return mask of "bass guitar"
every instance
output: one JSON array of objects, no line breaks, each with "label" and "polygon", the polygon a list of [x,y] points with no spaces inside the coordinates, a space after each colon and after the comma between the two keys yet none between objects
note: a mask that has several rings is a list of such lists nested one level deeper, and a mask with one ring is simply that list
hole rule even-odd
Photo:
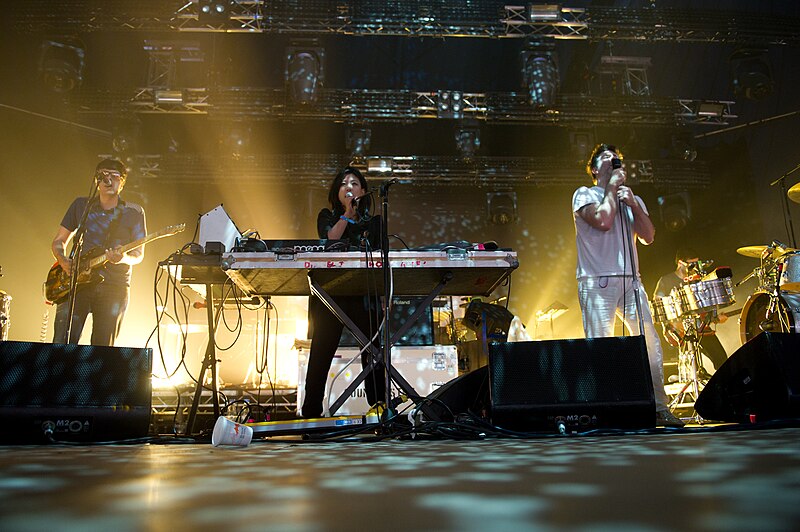
[{"label": "bass guitar", "polygon": [[[49,270],[45,284],[45,297],[48,302],[59,304],[66,300],[70,291],[70,275],[65,272],[57,261]],[[76,281],[79,286],[100,282],[102,278],[95,274],[95,270],[104,265],[108,260],[107,252],[93,257],[93,251],[82,256],[80,263],[80,270]],[[121,247],[122,254],[137,248],[158,239],[177,234],[185,229],[185,223],[172,225]]]}]

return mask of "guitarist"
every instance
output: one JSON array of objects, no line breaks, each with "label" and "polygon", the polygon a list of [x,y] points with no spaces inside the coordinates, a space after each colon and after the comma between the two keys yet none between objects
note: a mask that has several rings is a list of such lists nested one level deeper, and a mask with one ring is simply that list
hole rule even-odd
[{"label": "guitarist", "polygon": [[[666,274],[659,279],[653,296],[669,296],[673,288],[677,287],[704,273],[702,269],[703,263],[695,252],[688,248],[678,248],[675,259],[677,268],[672,272]],[[724,323],[728,317],[721,313],[715,313],[709,326],[700,332],[700,345],[703,351],[710,360],[716,371],[727,359],[727,353],[718,338],[714,327],[715,323]],[[674,321],[662,324],[664,337],[670,345],[677,348],[683,335],[683,327],[679,319]]]},{"label": "guitarist", "polygon": [[[116,159],[105,159],[97,165],[95,175],[98,190],[88,209],[83,240],[82,264],[90,256],[106,253],[108,261],[92,272],[92,282],[78,285],[76,295],[69,342],[66,337],[68,328],[69,298],[58,302],[55,323],[54,343],[78,343],[87,317],[91,312],[93,319],[91,345],[113,346],[118,333],[129,301],[130,281],[132,266],[141,262],[145,253],[142,246],[123,253],[121,249],[123,245],[142,238],[146,235],[145,214],[141,206],[122,200],[120,195],[126,180],[127,170],[123,163]],[[89,198],[79,197],[73,201],[62,220],[52,244],[52,253],[65,273],[71,273],[73,262],[71,253],[69,258],[65,253],[66,247],[73,238]]]}]

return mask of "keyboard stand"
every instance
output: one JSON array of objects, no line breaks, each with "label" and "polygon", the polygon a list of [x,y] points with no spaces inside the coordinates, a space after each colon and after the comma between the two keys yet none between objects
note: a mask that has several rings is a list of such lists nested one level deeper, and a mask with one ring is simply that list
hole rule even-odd
[{"label": "keyboard stand", "polygon": [[[309,271],[308,278],[311,292],[321,300],[326,306],[352,333],[362,348],[367,347],[372,355],[371,360],[340,395],[330,407],[329,415],[333,416],[353,392],[365,379],[375,366],[386,359],[386,354],[391,348],[419,319],[434,299],[438,296],[453,277],[452,272],[444,272],[439,282],[397,331],[392,335],[388,345],[381,350],[375,347],[367,337],[332,298],[313,278],[313,271]],[[395,382],[400,389],[417,404],[421,404],[420,397],[411,384],[392,366],[388,364],[389,379]],[[426,408],[423,404],[422,409],[424,413]]]}]

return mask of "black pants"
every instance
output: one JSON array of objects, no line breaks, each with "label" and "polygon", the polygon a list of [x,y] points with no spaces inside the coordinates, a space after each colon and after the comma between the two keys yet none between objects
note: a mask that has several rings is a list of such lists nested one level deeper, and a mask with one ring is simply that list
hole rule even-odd
[{"label": "black pants", "polygon": [[[318,297],[311,296],[309,302],[310,326],[312,330],[312,339],[306,377],[304,402],[302,408],[302,413],[305,418],[319,417],[323,411],[323,399],[329,370],[340,341],[343,325]],[[379,308],[370,310],[368,298],[359,296],[333,298],[346,314],[366,336],[374,335],[381,320]],[[384,367],[382,363],[366,376],[364,383],[368,404],[373,405],[384,398],[386,392]],[[362,354],[362,366],[366,366],[372,358],[368,350]],[[378,346],[377,339],[374,345]]]},{"label": "black pants", "polygon": [[113,284],[102,282],[98,284],[83,287],[78,290],[76,296],[69,342],[66,337],[68,321],[68,300],[57,305],[56,316],[54,324],[54,343],[78,343],[88,315],[92,314],[93,319],[91,341],[91,345],[104,346],[113,346],[119,331],[129,300],[129,286]]},{"label": "black pants", "polygon": [[715,370],[718,370],[721,365],[727,360],[727,354],[716,334],[708,334],[701,337],[700,345],[704,353],[711,361]]}]

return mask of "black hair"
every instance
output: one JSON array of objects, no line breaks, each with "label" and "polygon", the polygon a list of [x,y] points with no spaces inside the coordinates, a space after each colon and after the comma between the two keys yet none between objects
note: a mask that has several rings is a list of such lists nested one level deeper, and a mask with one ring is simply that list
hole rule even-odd
[{"label": "black hair", "polygon": [[[364,193],[368,192],[369,188],[368,184],[362,173],[356,168],[351,166],[347,166],[340,171],[334,178],[329,189],[328,200],[332,208],[334,213],[342,213],[346,210],[341,203],[338,196],[340,188],[344,180],[347,175],[354,175],[359,181]],[[359,210],[361,213],[368,212],[371,204],[370,197],[368,196],[359,201]]]},{"label": "black hair", "polygon": [[98,163],[95,170],[95,177],[99,174],[101,170],[109,170],[116,171],[120,173],[122,183],[124,183],[127,177],[127,167],[119,159],[113,158],[106,158]]},{"label": "black hair", "polygon": [[680,246],[676,252],[675,259],[676,265],[680,261],[687,262],[687,259],[697,259],[699,256],[694,248],[686,246]]},{"label": "black hair", "polygon": [[597,158],[605,151],[610,151],[616,154],[621,159],[623,156],[620,150],[614,145],[602,143],[604,144],[598,144],[594,149],[586,164],[586,172],[595,182],[596,179],[592,170],[596,163]]}]

